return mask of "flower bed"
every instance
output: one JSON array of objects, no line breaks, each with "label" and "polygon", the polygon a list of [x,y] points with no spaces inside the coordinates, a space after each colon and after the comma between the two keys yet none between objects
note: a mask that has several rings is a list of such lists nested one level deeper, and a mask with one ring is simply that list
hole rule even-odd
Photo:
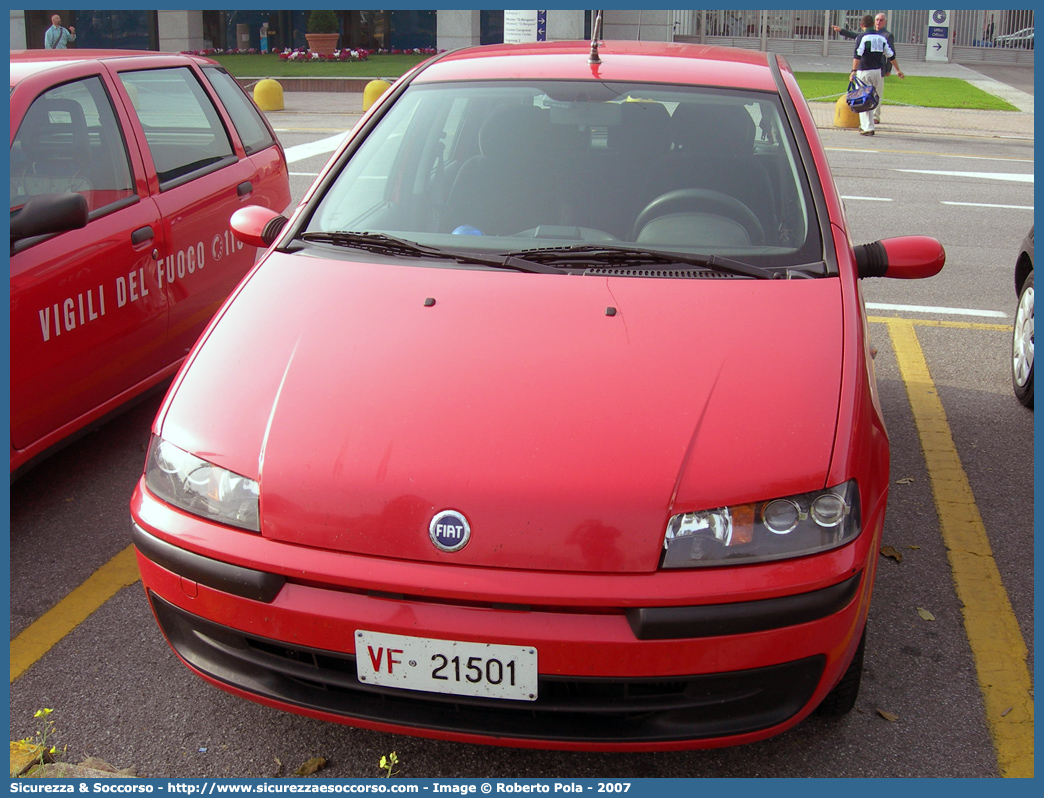
[{"label": "flower bed", "polygon": [[300,48],[295,50],[286,49],[277,54],[280,60],[292,62],[303,61],[353,62],[369,60],[370,52],[362,49],[340,49],[331,54],[319,53]]},{"label": "flower bed", "polygon": [[387,49],[379,48],[376,52],[379,54],[404,55],[433,55],[445,51],[444,49],[430,48],[395,49]]},{"label": "flower bed", "polygon": [[235,49],[205,48],[207,49],[189,50],[180,51],[180,54],[209,57],[216,55],[230,55],[234,54],[249,55],[256,55],[263,54],[258,50],[253,48],[247,49]]},{"label": "flower bed", "polygon": [[[281,61],[328,61],[343,62],[368,60],[371,55],[433,55],[443,51],[436,48],[388,49],[380,49],[373,51],[362,49],[344,49],[336,51],[333,55],[314,53],[304,48],[291,49],[287,48],[281,51],[270,51],[269,55],[277,55]],[[239,49],[208,48],[204,49],[180,51],[184,54],[209,57],[216,55],[262,55],[261,51],[254,48]]]}]

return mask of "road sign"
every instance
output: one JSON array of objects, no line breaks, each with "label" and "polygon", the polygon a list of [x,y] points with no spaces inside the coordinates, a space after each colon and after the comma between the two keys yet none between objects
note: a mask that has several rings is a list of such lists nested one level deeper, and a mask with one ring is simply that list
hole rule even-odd
[{"label": "road sign", "polygon": [[510,43],[517,44],[547,40],[547,10],[504,10],[504,43]]},{"label": "road sign", "polygon": [[949,61],[950,29],[950,10],[931,10],[929,14],[926,39],[926,61]]}]

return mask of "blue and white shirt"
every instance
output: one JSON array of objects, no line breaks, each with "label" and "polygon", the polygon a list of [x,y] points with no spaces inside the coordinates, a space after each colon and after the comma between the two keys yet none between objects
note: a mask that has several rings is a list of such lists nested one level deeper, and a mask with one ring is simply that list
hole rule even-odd
[{"label": "blue and white shirt", "polygon": [[857,38],[853,57],[859,59],[858,70],[884,69],[886,63],[895,58],[895,53],[885,36],[873,30],[864,30]]}]

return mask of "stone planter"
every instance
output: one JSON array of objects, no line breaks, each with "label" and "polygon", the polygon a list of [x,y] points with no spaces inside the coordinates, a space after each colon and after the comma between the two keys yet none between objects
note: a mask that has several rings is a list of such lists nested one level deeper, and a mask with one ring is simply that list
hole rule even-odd
[{"label": "stone planter", "polygon": [[309,51],[321,54],[332,55],[336,50],[339,37],[339,33],[326,33],[322,34],[308,33],[306,36]]}]

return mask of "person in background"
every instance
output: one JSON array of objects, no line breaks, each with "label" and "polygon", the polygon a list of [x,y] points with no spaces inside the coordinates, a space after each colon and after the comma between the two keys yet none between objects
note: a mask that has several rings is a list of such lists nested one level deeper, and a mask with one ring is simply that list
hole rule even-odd
[{"label": "person in background", "polygon": [[[894,35],[887,29],[887,16],[883,13],[878,13],[874,19],[874,28],[877,33],[884,36],[892,49],[895,53]],[[861,34],[845,29],[843,29],[836,25],[832,25],[832,30],[842,36],[849,39],[856,39]],[[874,111],[874,118],[875,124],[879,124],[881,120],[881,105],[880,103]],[[886,61],[882,74],[885,78],[891,73],[892,69],[892,65],[891,61]],[[883,102],[883,91],[879,89],[878,93]]]},{"label": "person in background", "polygon": [[[893,65],[896,73],[901,80],[905,77],[896,60],[894,51],[884,35],[873,29],[874,19],[869,14],[862,19],[863,29],[856,41],[850,78],[856,78],[875,87],[880,97],[883,87],[883,72],[885,64],[890,61]],[[873,110],[860,113],[860,135],[873,136],[875,131],[875,123]]]},{"label": "person in background", "polygon": [[76,41],[75,27],[66,28],[62,26],[60,15],[54,14],[51,18],[52,25],[45,33],[45,40],[44,45],[46,49],[67,49],[67,43]]}]

